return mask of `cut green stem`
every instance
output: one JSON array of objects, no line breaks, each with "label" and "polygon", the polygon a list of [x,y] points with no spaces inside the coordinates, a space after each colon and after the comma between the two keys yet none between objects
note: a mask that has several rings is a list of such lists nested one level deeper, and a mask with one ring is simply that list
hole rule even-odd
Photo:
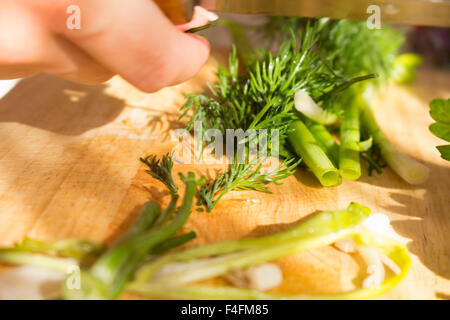
[{"label": "cut green stem", "polygon": [[[93,266],[90,271],[93,276],[101,281],[105,287],[104,292],[107,292],[107,298],[117,298],[125,285],[135,270],[145,259],[151,249],[177,233],[185,223],[190,213],[197,187],[197,182],[194,174],[190,172],[187,178],[183,177],[182,178],[186,185],[185,196],[182,204],[178,209],[176,216],[172,219],[168,225],[161,225],[144,232],[138,233],[131,236],[126,236],[124,241],[120,241],[117,246],[113,247],[104,254]],[[160,207],[157,203],[147,205],[143,212],[146,215],[160,214]],[[147,222],[151,219],[139,218],[137,222],[143,221]],[[135,229],[145,230],[144,228],[136,227]]]},{"label": "cut green stem", "polygon": [[150,229],[160,215],[160,208],[159,204],[153,201],[148,201],[150,202],[145,203],[137,219],[133,224],[131,228],[128,230],[126,234],[122,236],[117,244],[125,242],[137,236]]},{"label": "cut green stem", "polygon": [[182,245],[188,242],[196,237],[196,233],[194,232],[190,232],[185,234],[168,239],[168,240],[154,248],[151,252],[152,255],[157,255],[165,252]]},{"label": "cut green stem", "polygon": [[[143,267],[127,289],[137,293],[160,298],[187,299],[365,299],[379,295],[387,291],[397,284],[409,272],[411,261],[407,249],[402,245],[380,235],[376,235],[359,225],[370,213],[369,209],[352,202],[347,210],[320,213],[303,223],[277,235],[256,239],[244,239],[203,246],[168,255]],[[327,295],[275,294],[253,290],[227,287],[185,286],[185,284],[222,275],[230,271],[254,265],[294,253],[331,244],[341,239],[351,239],[358,245],[369,247],[377,250],[389,257],[399,267],[400,272],[385,279],[383,283],[370,288],[364,288],[342,293]],[[160,275],[154,273],[154,266],[163,271]]]},{"label": "cut green stem", "polygon": [[79,261],[75,259],[69,258],[59,258],[41,254],[25,252],[12,249],[2,249],[0,252],[0,262],[3,263],[17,265],[29,265],[61,272],[66,273],[70,267],[77,266],[79,265]]},{"label": "cut green stem", "polygon": [[330,159],[331,159],[336,166],[339,162],[339,146],[336,141],[331,134],[324,125],[313,121],[305,121],[305,124],[311,133],[320,145]]},{"label": "cut green stem", "polygon": [[158,203],[154,202],[150,202],[145,205],[140,215],[130,230],[119,240],[117,244],[104,253],[90,269],[93,276],[100,280],[105,286],[107,292],[111,292],[111,297],[115,297],[118,293],[118,288],[114,289],[115,292],[110,288],[120,273],[122,265],[128,260],[138,245],[135,240],[147,229],[144,227],[149,227],[156,217],[160,212],[160,207]]},{"label": "cut green stem", "polygon": [[82,260],[91,260],[96,258],[103,253],[106,248],[103,244],[87,240],[82,240],[70,239],[62,240],[51,243],[28,238],[25,239],[17,243],[14,247],[15,250],[24,252],[45,254],[50,256],[67,257]]},{"label": "cut green stem", "polygon": [[360,149],[359,147],[360,137],[359,109],[357,103],[351,103],[346,109],[342,121],[340,129],[340,140],[341,140],[339,156],[339,168],[341,176],[346,179],[352,180],[356,180],[361,176],[360,153]]},{"label": "cut green stem", "polygon": [[[292,228],[280,233],[262,238],[250,238],[230,241],[202,246],[189,249],[164,256],[157,260],[149,263],[145,265],[138,270],[135,277],[137,281],[148,281],[160,267],[170,262],[185,261],[223,254],[232,254],[241,251],[249,252],[253,250],[257,249],[286,244],[289,245],[297,240],[307,238],[313,235],[318,237],[338,231],[358,224],[370,214],[369,208],[353,203],[345,210],[323,212]],[[277,254],[275,249],[272,254]]]},{"label": "cut green stem", "polygon": [[406,155],[397,150],[393,144],[389,141],[387,137],[378,125],[372,111],[368,105],[361,105],[361,122],[364,129],[368,135],[372,136],[373,140],[380,148],[382,157],[384,158],[387,163],[402,179],[411,184],[420,184],[426,181],[429,174],[429,170],[427,167]]},{"label": "cut green stem", "polygon": [[288,136],[289,141],[296,154],[302,158],[304,162],[311,170],[323,186],[335,186],[341,184],[341,179],[338,171],[326,154],[320,145],[302,121],[296,119],[290,126],[290,130]]},{"label": "cut green stem", "polygon": [[176,210],[176,204],[179,198],[178,194],[173,194],[170,202],[166,209],[159,216],[155,222],[154,226],[157,227],[162,225],[168,221],[174,214]]}]

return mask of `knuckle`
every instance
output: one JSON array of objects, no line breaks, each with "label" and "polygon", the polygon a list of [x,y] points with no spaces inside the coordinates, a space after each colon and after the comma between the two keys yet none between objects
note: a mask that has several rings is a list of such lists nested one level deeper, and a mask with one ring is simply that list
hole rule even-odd
[{"label": "knuckle", "polygon": [[170,61],[165,59],[162,59],[153,63],[151,68],[148,68],[138,79],[134,84],[137,88],[145,92],[155,92],[161,89],[166,86],[171,85],[176,76],[175,72],[176,70],[172,65]]}]

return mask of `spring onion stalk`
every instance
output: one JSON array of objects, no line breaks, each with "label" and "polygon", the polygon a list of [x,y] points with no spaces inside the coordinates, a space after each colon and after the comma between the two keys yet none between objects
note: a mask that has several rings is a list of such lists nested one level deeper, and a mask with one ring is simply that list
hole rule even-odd
[{"label": "spring onion stalk", "polygon": [[[335,237],[342,230],[346,230],[357,225],[370,215],[370,209],[352,202],[346,210],[332,211],[323,212],[292,228],[277,234],[260,238],[249,238],[219,243],[196,247],[164,256],[159,259],[146,264],[137,271],[135,278],[138,281],[146,281],[152,277],[162,266],[172,262],[188,261],[208,257],[222,255],[229,255],[224,258],[234,264],[246,263],[245,256],[249,254],[261,260],[263,256],[279,257],[280,252],[276,251],[292,252],[298,249],[297,245],[304,246],[310,246],[325,239],[320,237]],[[310,239],[312,242],[298,244],[294,241],[303,239]]]},{"label": "spring onion stalk", "polygon": [[338,171],[326,154],[320,145],[302,121],[296,119],[290,126],[288,137],[288,139],[296,154],[302,158],[304,162],[311,170],[323,186],[335,186],[341,184],[341,179]]},{"label": "spring onion stalk", "polygon": [[[381,294],[387,291],[397,284],[409,272],[411,261],[407,249],[402,245],[380,235],[375,235],[361,224],[371,211],[366,208],[353,203],[347,210],[328,212],[323,212],[295,227],[277,235],[255,239],[245,239],[214,244],[190,249],[163,257],[158,261],[148,263],[139,270],[134,282],[127,286],[127,290],[154,297],[178,299],[367,299]],[[372,286],[338,294],[326,295],[307,295],[275,294],[254,290],[228,287],[184,286],[188,283],[217,276],[239,268],[258,264],[297,252],[328,245],[343,239],[350,239],[360,246],[377,250],[391,259],[401,271],[387,278],[381,283],[376,283]],[[155,272],[155,266],[161,270],[167,270],[176,265],[172,272]],[[185,261],[183,266],[179,261]]]},{"label": "spring onion stalk", "polygon": [[51,243],[27,238],[17,243],[13,248],[0,249],[0,263],[5,263],[15,265],[29,265],[53,270],[66,273],[69,267],[74,266],[91,264],[104,250],[105,246],[101,244],[86,240],[80,240],[70,239],[58,241]]},{"label": "spring onion stalk", "polygon": [[337,121],[338,117],[333,113],[327,111],[317,105],[316,103],[305,90],[300,90],[295,93],[294,100],[296,110],[300,112],[310,119],[314,120],[314,121],[322,124],[327,125],[331,124]]},{"label": "spring onion stalk", "polygon": [[369,106],[365,105],[361,105],[361,124],[368,135],[370,135],[381,150],[381,155],[390,167],[404,180],[410,184],[420,184],[426,181],[429,174],[429,170],[427,167],[406,155],[397,150],[377,124],[373,113]]},{"label": "spring onion stalk", "polygon": [[[131,228],[128,230],[126,234],[119,239],[118,244],[127,242],[127,240],[130,240],[151,228],[154,223],[160,215],[160,211],[161,209],[158,203],[152,201],[148,201],[150,202],[145,203],[137,219],[133,224]],[[112,249],[102,257],[106,258],[113,251]]]},{"label": "spring onion stalk", "polygon": [[244,268],[280,258],[286,256],[316,248],[328,245],[348,236],[351,234],[351,230],[345,230],[324,236],[298,240],[277,245],[273,245],[263,248],[242,251],[237,254],[231,254],[211,259],[208,263],[197,265],[184,271],[171,273],[161,277],[155,277],[159,281],[170,284],[187,284],[193,282],[207,279],[225,274],[233,270]]},{"label": "spring onion stalk", "polygon": [[171,238],[157,246],[151,251],[151,256],[160,254],[182,245],[188,242],[196,237],[196,233],[194,232],[190,232],[185,234]]},{"label": "spring onion stalk", "polygon": [[304,121],[305,124],[313,136],[317,141],[330,159],[332,160],[335,165],[339,165],[339,146],[336,141],[331,134],[324,125],[318,123],[313,121]]},{"label": "spring onion stalk", "polygon": [[[140,223],[152,222],[159,213],[160,211],[160,205],[154,202],[150,202],[145,205],[140,215],[135,223],[128,233],[125,234],[123,238],[119,240],[117,244],[104,253],[96,262],[91,269],[92,274],[103,282],[105,286],[112,284],[120,272],[121,266],[129,257],[135,249],[136,243],[136,239],[145,231],[144,227],[139,226]],[[148,228],[148,225],[144,226]]]},{"label": "spring onion stalk", "polygon": [[155,226],[160,226],[162,225],[170,219],[174,214],[176,210],[176,204],[178,200],[179,196],[176,194],[175,193],[172,197],[170,202],[166,209],[163,212],[157,219],[155,222]]},{"label": "spring onion stalk", "polygon": [[66,273],[69,268],[74,266],[78,266],[80,262],[76,259],[70,258],[60,258],[37,253],[32,253],[14,249],[2,249],[0,252],[0,263],[3,263],[15,265],[28,265],[56,271]]},{"label": "spring onion stalk", "polygon": [[341,140],[339,156],[339,168],[341,176],[346,179],[352,180],[356,180],[361,176],[360,153],[359,147],[360,137],[359,109],[357,103],[351,103],[345,111],[340,128],[340,140]]},{"label": "spring onion stalk", "polygon": [[46,255],[72,258],[84,261],[98,257],[105,249],[105,245],[93,241],[72,239],[62,240],[51,243],[28,238],[25,239],[17,243],[13,248],[14,250],[23,252],[44,254]]},{"label": "spring onion stalk", "polygon": [[[179,231],[186,221],[190,213],[197,187],[197,182],[193,173],[189,173],[187,178],[182,178],[186,185],[186,189],[183,203],[178,209],[175,217],[166,225],[158,226],[145,232],[139,233],[131,237],[125,236],[126,241],[120,241],[118,245],[113,247],[97,260],[89,272],[105,286],[104,292],[107,292],[107,298],[117,298],[121,291],[135,270],[145,259],[147,255],[153,248],[174,235]],[[142,212],[149,215],[159,214],[160,206],[155,203]],[[139,219],[138,220],[148,221],[151,219]]]},{"label": "spring onion stalk", "polygon": [[[82,266],[98,258],[105,251],[105,246],[102,244],[85,240],[79,240],[71,239],[59,241],[52,243],[27,238],[17,244],[12,248],[4,249],[0,249],[0,263],[4,263],[14,265],[28,265],[61,272],[66,273],[70,267],[81,265]],[[191,232],[171,238],[160,245],[156,246],[149,254],[149,258],[162,253],[179,246],[195,238],[195,232]]]},{"label": "spring onion stalk", "polygon": [[106,251],[104,245],[84,240],[66,240],[50,243],[29,239],[25,239],[12,248],[0,249],[0,263],[19,265],[27,265],[54,270],[64,273],[71,273],[79,269],[81,288],[70,286],[72,280],[70,276],[63,284],[61,290],[62,297],[68,299],[110,299],[117,298],[128,281],[142,262],[153,259],[162,253],[187,242],[195,237],[195,232],[175,236],[185,223],[191,211],[198,184],[202,184],[202,179],[197,181],[194,174],[190,172],[187,177],[180,175],[186,187],[183,202],[176,211],[177,194],[172,194],[172,200],[167,209],[160,215],[161,207],[155,202],[149,202],[145,204],[139,216],[129,230],[116,244]]}]

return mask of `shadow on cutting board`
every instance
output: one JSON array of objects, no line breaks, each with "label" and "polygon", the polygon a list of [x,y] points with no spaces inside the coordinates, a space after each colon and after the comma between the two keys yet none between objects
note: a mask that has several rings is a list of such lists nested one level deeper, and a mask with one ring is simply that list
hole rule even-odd
[{"label": "shadow on cutting board", "polygon": [[420,259],[424,265],[437,274],[447,279],[450,279],[450,243],[448,240],[447,230],[450,219],[449,191],[450,189],[450,171],[448,167],[441,166],[434,164],[425,162],[424,164],[430,169],[430,175],[428,179],[424,184],[416,186],[409,185],[398,178],[389,179],[389,175],[394,173],[390,170],[384,170],[383,175],[387,176],[379,179],[386,179],[391,182],[389,196],[394,204],[382,205],[383,210],[405,216],[405,218],[412,217],[416,219],[405,219],[393,221],[391,223],[395,231],[401,235],[412,240],[408,245],[408,249]]},{"label": "shadow on cutting board", "polygon": [[0,122],[17,122],[64,135],[79,135],[91,129],[99,127],[113,121],[119,114],[126,104],[121,100],[104,93],[106,85],[89,86],[78,84],[58,78],[46,75],[40,75],[35,77],[23,80],[0,101]]},{"label": "shadow on cutting board", "polygon": [[107,86],[103,85],[90,86],[78,84],[62,79],[46,75],[41,75],[23,80],[0,101],[0,122],[15,122],[24,124],[64,135],[79,135],[91,129],[99,127],[108,123],[115,119],[126,105],[122,100],[106,94],[104,91]]},{"label": "shadow on cutting board", "polygon": [[[124,101],[109,95],[105,92],[106,85],[86,86],[49,76],[41,75],[21,82],[0,101],[0,206],[2,210],[0,217],[0,245],[9,245],[25,236],[36,237],[43,240],[54,240],[68,237],[85,238],[101,241],[114,237],[115,231],[121,232],[121,224],[127,224],[136,217],[137,212],[123,211],[119,209],[134,172],[134,168],[139,166],[138,158],[145,155],[152,140],[133,139],[124,134],[114,135],[97,130],[84,136],[83,133],[106,125],[114,121],[126,106]],[[142,203],[133,203],[136,207]]]}]

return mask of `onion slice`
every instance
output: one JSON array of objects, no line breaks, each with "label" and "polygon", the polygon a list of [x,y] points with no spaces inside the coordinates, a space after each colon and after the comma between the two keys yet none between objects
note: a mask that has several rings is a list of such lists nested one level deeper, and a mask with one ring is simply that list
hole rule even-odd
[{"label": "onion slice", "polygon": [[338,117],[334,114],[327,111],[318,106],[305,90],[300,90],[295,93],[294,100],[296,110],[302,113],[309,118],[317,122],[322,124],[327,125],[331,124],[337,121]]}]

